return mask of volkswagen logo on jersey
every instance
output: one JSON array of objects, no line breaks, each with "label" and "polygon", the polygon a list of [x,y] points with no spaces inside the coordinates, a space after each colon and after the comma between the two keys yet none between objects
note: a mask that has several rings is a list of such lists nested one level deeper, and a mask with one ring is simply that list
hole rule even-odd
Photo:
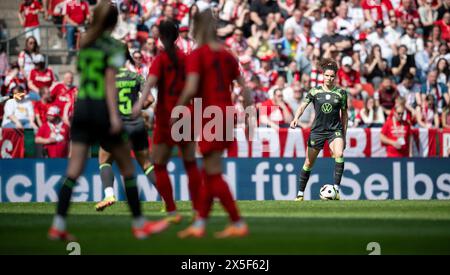
[{"label": "volkswagen logo on jersey", "polygon": [[324,103],[321,107],[322,112],[327,114],[331,112],[333,109],[332,105],[329,103]]}]

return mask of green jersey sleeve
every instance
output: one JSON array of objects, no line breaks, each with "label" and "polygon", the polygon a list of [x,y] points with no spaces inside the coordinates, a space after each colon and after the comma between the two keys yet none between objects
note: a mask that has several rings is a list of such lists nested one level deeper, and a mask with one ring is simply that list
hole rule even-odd
[{"label": "green jersey sleeve", "polygon": [[311,103],[314,99],[315,93],[316,95],[316,90],[315,88],[311,88],[305,97],[304,96],[303,102],[307,103],[307,104]]},{"label": "green jersey sleeve", "polygon": [[341,101],[342,99],[341,108],[343,110],[347,110],[348,107],[347,102],[347,91],[345,89],[341,89],[341,95],[342,93]]}]

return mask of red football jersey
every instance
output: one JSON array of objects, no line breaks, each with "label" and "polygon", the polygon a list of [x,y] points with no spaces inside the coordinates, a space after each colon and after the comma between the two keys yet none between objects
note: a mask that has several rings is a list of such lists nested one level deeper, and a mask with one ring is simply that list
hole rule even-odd
[{"label": "red football jersey", "polygon": [[54,76],[53,72],[49,67],[42,72],[36,69],[31,70],[30,75],[30,79],[34,85],[38,88],[46,87],[50,87],[55,79]]},{"label": "red football jersey", "polygon": [[50,158],[64,158],[68,157],[70,136],[69,135],[70,131],[68,126],[62,122],[56,125],[52,123],[46,122],[38,129],[37,136],[44,138],[48,138],[52,136],[57,136],[59,135],[63,137],[62,141],[44,145],[44,148],[47,149],[49,159]]},{"label": "red football jersey", "polygon": [[202,103],[204,108],[213,105],[224,108],[227,106],[234,106],[231,99],[232,83],[240,74],[238,62],[235,57],[224,48],[217,50],[213,50],[208,45],[204,45],[194,50],[188,57],[186,64],[187,74],[194,73],[198,74],[200,78],[197,96],[202,98],[203,102]]},{"label": "red football jersey", "polygon": [[24,14],[25,21],[24,23],[24,27],[31,27],[38,26],[39,24],[39,18],[38,13],[42,8],[41,4],[37,1],[33,1],[31,5],[27,6],[23,3],[20,5],[19,12]]},{"label": "red football jersey", "polygon": [[162,51],[157,55],[150,68],[149,72],[149,76],[152,75],[158,78],[158,102],[156,108],[156,115],[161,116],[170,117],[170,114],[173,108],[176,104],[185,84],[185,69],[186,55],[181,51],[177,49],[177,66],[175,67],[166,51]]},{"label": "red football jersey", "polygon": [[389,117],[386,121],[382,128],[381,133],[390,139],[401,141],[403,141],[403,145],[400,149],[396,149],[394,146],[385,144],[388,157],[409,157],[409,142],[411,135],[411,129],[410,125],[406,120],[398,121],[393,117]]},{"label": "red football jersey", "polygon": [[44,103],[41,101],[37,101],[33,103],[35,115],[36,117],[39,116],[39,119],[40,117],[42,123],[45,123],[47,120],[47,112],[50,106],[54,104],[48,103]]},{"label": "red football jersey", "polygon": [[75,99],[77,91],[77,87],[75,86],[70,87],[70,88],[66,87],[63,83],[59,83],[55,85],[51,91],[51,96],[53,100],[53,104],[59,107],[62,113],[64,109],[66,104],[74,104]]}]

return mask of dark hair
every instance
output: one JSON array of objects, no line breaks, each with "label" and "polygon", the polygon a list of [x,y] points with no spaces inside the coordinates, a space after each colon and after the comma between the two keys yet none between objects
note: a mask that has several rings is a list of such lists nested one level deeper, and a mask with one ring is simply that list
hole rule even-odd
[{"label": "dark hair", "polygon": [[335,60],[329,58],[325,58],[320,61],[319,65],[322,71],[325,72],[327,70],[331,70],[335,72],[335,74],[338,70],[338,66]]},{"label": "dark hair", "polygon": [[175,22],[171,21],[162,21],[159,26],[160,39],[161,41],[164,46],[164,48],[173,64],[176,68],[178,61],[177,59],[175,42],[177,40],[179,33],[178,27]]},{"label": "dark hair", "polygon": [[111,3],[109,0],[100,0],[99,4],[95,8],[93,12],[93,18],[92,23],[89,27],[84,37],[82,37],[80,44],[81,44],[81,48],[85,48],[91,45],[102,33],[106,31],[111,30],[116,26],[118,18],[118,9],[116,5]]}]

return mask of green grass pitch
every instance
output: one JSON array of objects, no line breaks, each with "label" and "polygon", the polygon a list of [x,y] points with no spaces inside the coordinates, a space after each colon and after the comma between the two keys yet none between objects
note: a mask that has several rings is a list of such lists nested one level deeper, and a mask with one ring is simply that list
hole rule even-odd
[{"label": "green grass pitch", "polygon": [[[369,254],[367,243],[378,242],[381,248],[381,254],[450,254],[450,201],[306,201],[302,202],[284,201],[239,201],[239,207],[249,225],[250,234],[247,238],[219,240],[213,238],[213,232],[221,230],[227,222],[225,214],[217,202],[207,228],[207,236],[202,239],[179,240],[175,233],[188,226],[191,216],[189,202],[178,202],[179,209],[184,218],[181,224],[173,225],[165,232],[140,241],[133,239],[130,228],[130,218],[127,205],[121,202],[101,213],[95,212],[93,203],[75,203],[71,206],[68,224],[70,231],[77,237],[81,247],[81,254],[160,254],[164,255],[177,254],[227,254],[232,255],[253,254]],[[47,241],[46,234],[56,206],[52,203],[0,203],[0,254],[68,254],[65,243]],[[146,216],[152,219],[161,218],[165,214],[159,212],[162,202],[146,202],[143,207]]]}]

